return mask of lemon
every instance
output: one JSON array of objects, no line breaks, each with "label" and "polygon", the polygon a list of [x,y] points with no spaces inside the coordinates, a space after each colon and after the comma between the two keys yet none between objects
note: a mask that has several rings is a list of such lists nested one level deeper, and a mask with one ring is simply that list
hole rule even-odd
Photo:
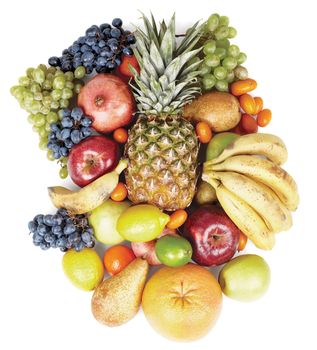
[{"label": "lemon", "polygon": [[117,230],[122,237],[129,241],[134,242],[145,242],[150,241],[158,237],[162,232],[165,226],[169,220],[169,215],[163,213],[156,207],[152,205],[145,204],[141,204],[130,207],[122,213],[118,219],[117,224]]},{"label": "lemon", "polygon": [[62,263],[63,269],[66,275],[73,284],[80,289],[87,291],[90,291],[96,288],[101,282],[103,278],[104,274],[104,267],[102,262],[99,256],[95,250],[86,248],[79,252],[72,250],[66,252],[63,257]]}]

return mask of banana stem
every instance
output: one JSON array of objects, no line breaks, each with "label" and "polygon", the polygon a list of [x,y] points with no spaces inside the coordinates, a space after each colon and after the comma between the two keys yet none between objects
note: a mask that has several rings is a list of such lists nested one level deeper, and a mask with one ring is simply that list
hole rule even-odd
[{"label": "banana stem", "polygon": [[122,171],[127,168],[128,164],[128,161],[125,159],[121,159],[119,163],[115,169],[114,171],[118,174],[121,174]]},{"label": "banana stem", "polygon": [[220,181],[219,181],[213,177],[212,178],[212,174],[204,172],[203,172],[202,176],[202,180],[208,183],[213,187],[215,188],[213,189],[217,189],[220,185]]}]

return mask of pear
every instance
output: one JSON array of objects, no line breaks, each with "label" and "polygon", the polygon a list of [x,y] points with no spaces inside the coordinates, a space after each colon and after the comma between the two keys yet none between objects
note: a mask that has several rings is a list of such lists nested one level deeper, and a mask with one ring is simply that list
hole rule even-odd
[{"label": "pear", "polygon": [[126,268],[116,275],[105,280],[96,288],[92,297],[92,312],[97,321],[103,324],[111,327],[118,326],[128,321],[134,317],[138,311],[141,303],[142,295],[149,268],[147,261],[141,258],[137,258],[129,264]]}]

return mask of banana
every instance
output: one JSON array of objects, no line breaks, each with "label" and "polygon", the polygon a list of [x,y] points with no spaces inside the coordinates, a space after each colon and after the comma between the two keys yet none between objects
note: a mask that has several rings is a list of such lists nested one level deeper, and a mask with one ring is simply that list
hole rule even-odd
[{"label": "banana", "polygon": [[266,185],[272,189],[280,199],[288,210],[295,211],[299,203],[299,197],[296,183],[292,177],[283,169],[269,160],[255,156],[242,155],[230,157],[223,162],[218,164],[210,164],[210,160],[204,164],[204,171],[231,171],[246,175]]},{"label": "banana", "polygon": [[214,172],[210,174],[220,181],[228,190],[232,192],[244,201],[258,213],[272,232],[277,233],[289,229],[292,224],[292,219],[291,214],[283,205],[275,193],[270,188],[263,184],[253,180],[247,176],[239,174],[235,172]]},{"label": "banana", "polygon": [[248,204],[226,188],[223,184],[216,180],[208,173],[204,173],[202,177],[204,181],[208,182],[215,188],[218,200],[226,213],[235,224],[258,248],[266,250],[272,249],[275,243],[275,236],[268,228],[263,220]]},{"label": "banana", "polygon": [[81,214],[86,213],[101,205],[104,201],[108,199],[118,183],[119,179],[119,175],[127,166],[127,160],[121,160],[115,169],[115,170],[100,177],[86,186],[76,191],[72,191],[66,188],[58,186],[48,188],[49,195],[55,207],[67,209],[71,214]]},{"label": "banana", "polygon": [[277,136],[271,134],[259,133],[253,133],[251,134],[243,135],[238,138],[225,148],[221,154],[216,158],[210,161],[212,165],[213,164],[217,164],[230,157],[230,156],[247,154],[250,155],[262,155],[266,157],[275,163],[279,165],[284,164],[288,157],[288,153],[285,145],[283,141]]}]

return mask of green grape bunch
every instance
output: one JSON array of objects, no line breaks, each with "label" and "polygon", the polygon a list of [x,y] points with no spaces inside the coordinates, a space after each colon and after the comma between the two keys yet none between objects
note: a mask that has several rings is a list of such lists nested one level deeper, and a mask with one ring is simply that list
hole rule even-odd
[{"label": "green grape bunch", "polygon": [[[50,150],[47,150],[48,136],[51,131],[50,124],[58,122],[61,118],[60,110],[69,107],[71,100],[80,90],[83,84],[81,80],[85,75],[84,67],[79,67],[73,72],[70,71],[65,73],[58,68],[52,67],[48,67],[42,63],[36,68],[27,68],[25,76],[20,77],[18,84],[12,87],[10,91],[13,96],[17,99],[22,109],[26,110],[29,114],[28,119],[34,130],[39,136],[39,148],[46,151],[48,160],[55,160],[52,156]],[[64,178],[67,176],[65,170],[67,158],[59,162],[62,168],[59,175]]]},{"label": "green grape bunch", "polygon": [[248,73],[246,68],[242,66],[247,57],[245,53],[241,52],[238,46],[230,43],[230,40],[236,36],[237,32],[235,28],[229,26],[229,18],[226,16],[220,16],[217,14],[212,14],[204,24],[203,27],[202,41],[203,49],[201,58],[202,62],[200,66],[200,73],[203,89],[206,91],[213,89],[220,91],[228,91],[230,83],[237,80],[243,80],[248,78]]}]

